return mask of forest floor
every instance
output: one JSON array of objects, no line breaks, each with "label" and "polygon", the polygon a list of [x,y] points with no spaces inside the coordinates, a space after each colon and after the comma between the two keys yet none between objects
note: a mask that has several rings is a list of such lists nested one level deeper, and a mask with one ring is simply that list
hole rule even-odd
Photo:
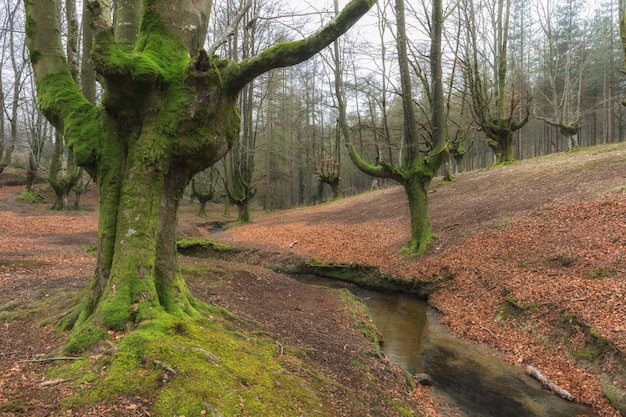
[{"label": "forest floor", "polygon": [[[233,221],[216,206],[209,218],[196,217],[197,206],[186,204],[181,207],[179,233],[185,236],[210,236],[258,253],[255,266],[214,259],[218,287],[190,279],[189,286],[196,296],[256,322],[276,337],[281,346],[305,349],[313,367],[337,382],[321,394],[331,402],[337,416],[400,415],[389,405],[395,401],[417,405],[433,417],[453,415],[425,386],[408,391],[400,370],[374,355],[361,355],[359,365],[373,376],[367,387],[355,379],[354,356],[371,348],[337,296],[325,289],[309,286],[262,268],[269,264],[305,259],[326,263],[355,263],[378,267],[384,274],[398,280],[436,282],[446,278],[428,300],[453,335],[494,349],[511,363],[534,366],[600,417],[619,417],[619,412],[611,406],[600,390],[602,374],[620,388],[626,388],[623,360],[626,344],[626,144],[620,144],[517,162],[508,166],[459,174],[455,183],[433,185],[430,200],[433,228],[438,237],[425,256],[406,259],[398,252],[408,238],[408,209],[402,188],[391,187],[313,207],[255,215],[252,224],[209,234],[213,222]],[[28,205],[16,200],[20,187],[1,187],[0,192],[0,415],[149,416],[150,399],[131,397],[81,410],[63,410],[59,399],[73,391],[72,383],[44,386],[47,364],[23,361],[47,356],[63,343],[63,336],[54,331],[54,317],[67,307],[68,294],[85,287],[95,267],[95,258],[85,249],[96,241],[97,211],[94,196],[84,199],[84,212],[52,213],[46,205]],[[204,261],[181,256],[181,265]]]}]

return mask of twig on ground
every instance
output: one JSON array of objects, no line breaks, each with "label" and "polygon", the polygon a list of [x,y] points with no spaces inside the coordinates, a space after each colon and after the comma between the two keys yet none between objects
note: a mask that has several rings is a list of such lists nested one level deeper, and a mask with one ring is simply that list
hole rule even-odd
[{"label": "twig on ground", "polygon": [[72,377],[74,378],[62,379],[55,379],[42,381],[39,385],[42,387],[48,387],[57,385],[63,383],[72,381],[77,379],[79,377]]},{"label": "twig on ground", "polygon": [[491,336],[497,339],[498,337],[497,335],[488,328],[482,325],[480,325],[480,329],[481,327],[484,331],[485,330],[490,333]]},{"label": "twig on ground", "polygon": [[24,360],[17,362],[18,364],[25,363],[29,363],[50,362],[56,361],[71,360],[79,360],[84,358],[82,357],[53,357],[49,358],[42,358],[38,359]]}]

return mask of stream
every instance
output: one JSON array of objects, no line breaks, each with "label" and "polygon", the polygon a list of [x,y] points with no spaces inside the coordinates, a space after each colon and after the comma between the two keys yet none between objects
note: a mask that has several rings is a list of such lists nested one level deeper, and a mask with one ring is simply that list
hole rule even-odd
[{"label": "stream", "polygon": [[411,373],[422,372],[431,375],[435,395],[440,396],[456,415],[463,417],[573,417],[579,415],[594,416],[587,407],[567,401],[542,388],[539,382],[527,376],[524,369],[508,364],[486,349],[466,343],[450,335],[437,321],[436,316],[424,301],[409,296],[394,294],[386,294],[353,286],[340,281],[312,276],[297,276],[297,280],[308,284],[334,288],[347,288],[367,306],[374,322],[384,339],[382,350],[390,361]]}]

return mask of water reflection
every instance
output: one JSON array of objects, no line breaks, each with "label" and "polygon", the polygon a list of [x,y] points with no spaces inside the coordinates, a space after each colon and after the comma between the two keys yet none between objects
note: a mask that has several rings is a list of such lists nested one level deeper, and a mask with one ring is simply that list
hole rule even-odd
[{"label": "water reflection", "polygon": [[398,295],[374,293],[363,289],[351,289],[355,295],[365,302],[371,314],[374,323],[382,335],[384,340],[382,348],[385,354],[391,362],[412,373],[420,371],[421,343],[427,322],[426,311],[426,303],[411,297]]},{"label": "water reflection", "polygon": [[298,281],[333,288],[347,288],[367,305],[374,322],[384,338],[382,349],[391,362],[412,373],[425,372],[431,375],[435,394],[445,398],[445,402],[451,406],[459,417],[557,417],[594,416],[586,407],[566,401],[541,388],[538,382],[528,377],[521,368],[512,366],[485,350],[452,337],[440,326],[424,301],[403,295],[385,294],[349,285],[336,280],[310,276],[299,276]]}]

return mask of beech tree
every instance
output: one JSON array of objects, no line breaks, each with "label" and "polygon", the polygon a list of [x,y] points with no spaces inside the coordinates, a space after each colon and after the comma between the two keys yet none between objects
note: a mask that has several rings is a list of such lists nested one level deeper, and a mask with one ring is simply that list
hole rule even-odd
[{"label": "beech tree", "polygon": [[550,3],[537,5],[537,14],[544,37],[542,44],[542,48],[538,48],[541,59],[545,81],[537,90],[544,105],[536,108],[537,118],[552,126],[556,127],[566,140],[568,150],[578,147],[578,134],[582,127],[581,122],[581,107],[584,71],[588,61],[589,54],[585,39],[589,38],[589,33],[584,29],[580,17],[583,6],[581,1],[568,0],[559,7]]},{"label": "beech tree", "polygon": [[[505,163],[513,160],[513,134],[524,126],[529,120],[530,95],[522,95],[519,90],[520,86],[516,86],[508,76],[510,72],[508,55],[509,25],[512,0],[490,0],[484,3],[484,11],[471,0],[464,8],[466,14],[467,44],[464,59],[464,68],[471,98],[471,108],[474,120],[486,137],[488,146],[494,151],[496,163]],[[487,14],[490,28],[480,27],[484,17],[483,13]],[[523,117],[516,117],[520,106],[523,106]]]},{"label": "beech tree", "polygon": [[[68,210],[72,207],[69,203],[69,197],[72,190],[78,183],[83,174],[83,170],[75,164],[72,154],[67,152],[61,132],[56,129],[54,146],[48,174],[48,181],[55,194],[55,200],[52,206],[52,210]],[[65,8],[67,28],[67,37],[66,52],[67,60],[70,66],[70,70],[75,80],[78,80],[79,70],[78,65],[79,25],[74,0],[65,0]],[[88,60],[89,56],[83,55],[83,60]],[[63,162],[64,156],[66,160],[65,165]]]},{"label": "beech tree", "polygon": [[[403,0],[396,0],[395,6],[396,16],[398,58],[401,86],[401,98],[403,114],[403,145],[402,160],[396,164],[386,160],[381,153],[375,163],[366,162],[351,142],[349,146],[349,155],[356,166],[365,173],[375,177],[392,179],[402,185],[407,195],[411,221],[411,237],[402,252],[411,255],[418,255],[425,252],[433,238],[428,201],[428,188],[437,171],[447,156],[447,145],[445,133],[443,82],[441,59],[443,16],[442,0],[432,1],[431,24],[430,28],[431,42],[429,62],[431,75],[431,88],[430,105],[432,114],[429,150],[423,151],[420,147],[423,143],[418,132],[413,98],[411,77],[407,49],[407,35]],[[339,98],[341,96],[341,83],[336,83]]]},{"label": "beech tree", "polygon": [[215,167],[211,167],[194,175],[191,181],[191,198],[198,200],[199,204],[198,216],[202,217],[206,217],[206,206],[207,202],[212,201],[216,194],[216,184],[219,175]]},{"label": "beech tree", "polygon": [[[186,320],[198,316],[197,302],[191,295],[177,266],[176,249],[177,210],[185,188],[194,174],[209,167],[221,158],[238,138],[240,126],[238,102],[242,89],[260,75],[272,69],[296,64],[313,56],[350,28],[374,4],[374,0],[351,0],[337,17],[308,37],[290,42],[282,42],[238,62],[205,52],[204,45],[212,2],[193,0],[88,0],[93,19],[94,38],[91,57],[103,91],[102,103],[94,106],[83,94],[73,77],[62,47],[60,36],[57,1],[25,0],[27,41],[37,85],[37,95],[42,112],[63,135],[77,162],[96,180],[100,198],[97,269],[80,305],[66,323],[72,332],[66,348],[71,351],[79,351],[106,337],[108,330],[125,330],[165,316]],[[226,41],[227,33],[215,42]]]},{"label": "beech tree", "polygon": [[[2,41],[0,55],[0,62],[3,64],[0,70],[0,176],[11,162],[17,139],[18,131],[18,109],[21,103],[20,97],[23,93],[24,87],[24,79],[26,66],[20,56],[24,53],[23,48],[16,42],[15,35],[19,14],[17,5],[13,5],[6,1],[4,13],[2,13],[3,23],[1,35]],[[4,78],[8,77],[2,71],[5,61],[10,61],[12,72],[7,71],[12,82],[11,92],[10,93],[12,98],[9,106],[5,101]],[[8,117],[10,134],[7,138],[5,130],[5,115]]]}]

